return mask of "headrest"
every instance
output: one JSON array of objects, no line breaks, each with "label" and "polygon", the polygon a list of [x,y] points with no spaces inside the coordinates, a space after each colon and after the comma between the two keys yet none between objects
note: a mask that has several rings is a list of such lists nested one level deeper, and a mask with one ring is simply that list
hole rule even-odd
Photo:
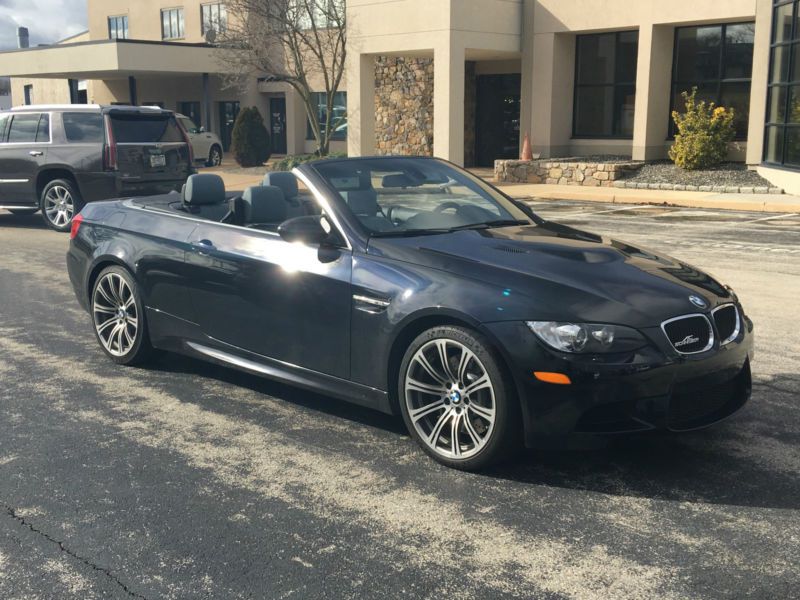
[{"label": "headrest", "polygon": [[279,223],[285,221],[287,217],[287,204],[282,190],[276,186],[254,186],[246,189],[242,196],[242,200],[245,223]]},{"label": "headrest", "polygon": [[183,200],[186,204],[196,206],[200,205],[221,204],[225,202],[225,188],[223,180],[219,175],[213,174],[196,174],[189,176],[183,188]]},{"label": "headrest", "polygon": [[262,184],[265,186],[277,186],[282,190],[285,198],[291,201],[295,199],[298,194],[298,186],[296,177],[291,172],[270,172],[265,174]]},{"label": "headrest", "polygon": [[384,176],[381,184],[383,188],[402,188],[413,187],[419,184],[405,174],[401,173],[402,174],[392,174]]},{"label": "headrest", "polygon": [[373,190],[353,190],[345,193],[347,194],[346,201],[351,210],[357,215],[375,216],[380,210],[377,200],[377,193]]}]

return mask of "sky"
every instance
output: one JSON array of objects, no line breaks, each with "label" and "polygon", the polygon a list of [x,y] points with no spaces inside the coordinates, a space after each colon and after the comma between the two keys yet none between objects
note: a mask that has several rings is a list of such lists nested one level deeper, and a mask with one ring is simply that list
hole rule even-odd
[{"label": "sky", "polygon": [[0,50],[17,48],[17,28],[23,26],[29,29],[31,46],[56,42],[87,29],[87,0],[0,0]]}]

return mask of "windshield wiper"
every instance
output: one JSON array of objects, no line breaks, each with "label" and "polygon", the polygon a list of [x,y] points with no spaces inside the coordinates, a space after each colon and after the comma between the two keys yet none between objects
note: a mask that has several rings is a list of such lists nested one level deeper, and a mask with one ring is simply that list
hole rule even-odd
[{"label": "windshield wiper", "polygon": [[371,237],[410,237],[426,235],[434,235],[448,233],[452,230],[448,228],[435,228],[433,229],[418,229],[398,230],[375,232],[371,234]]},{"label": "windshield wiper", "polygon": [[497,220],[463,225],[452,227],[447,231],[454,231],[474,229],[486,229],[496,227],[502,227],[522,225],[530,225],[530,221],[507,219],[505,220]]}]

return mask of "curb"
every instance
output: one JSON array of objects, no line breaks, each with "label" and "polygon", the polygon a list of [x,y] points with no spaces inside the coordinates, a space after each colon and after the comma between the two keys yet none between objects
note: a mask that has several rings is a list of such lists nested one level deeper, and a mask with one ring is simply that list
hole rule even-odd
[{"label": "curb", "polygon": [[515,198],[529,200],[551,200],[621,204],[632,204],[674,206],[690,208],[745,211],[775,213],[800,213],[800,197],[774,194],[734,194],[706,193],[687,191],[649,190],[606,188],[552,190],[553,186],[542,186],[533,184],[498,185],[506,193]]},{"label": "curb", "polygon": [[663,191],[681,191],[726,194],[761,194],[782,195],[785,193],[783,189],[778,187],[726,186],[717,186],[705,185],[699,186],[678,184],[660,183],[647,183],[618,180],[613,182],[613,187],[620,189],[656,190]]}]

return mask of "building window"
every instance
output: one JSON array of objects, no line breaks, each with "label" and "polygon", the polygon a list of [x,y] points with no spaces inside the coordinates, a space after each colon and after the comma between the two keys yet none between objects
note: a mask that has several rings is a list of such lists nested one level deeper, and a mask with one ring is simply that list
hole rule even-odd
[{"label": "building window", "polygon": [[226,31],[227,21],[227,15],[224,3],[214,3],[201,5],[201,32],[204,36],[207,31],[212,30],[218,33]]},{"label": "building window", "polygon": [[161,11],[162,27],[162,39],[166,40],[175,39],[180,39],[184,37],[184,15],[183,8],[173,8],[171,9],[164,9]]},{"label": "building window", "polygon": [[29,105],[33,104],[33,84],[27,84],[23,86],[24,98],[24,104]]},{"label": "building window", "polygon": [[638,31],[622,31],[612,33],[584,35],[577,36],[573,131],[573,137],[632,139],[633,131],[638,53]]},{"label": "building window", "polygon": [[128,16],[113,16],[108,18],[108,34],[110,39],[128,39]]},{"label": "building window", "polygon": [[765,136],[764,163],[800,169],[800,24],[796,21],[800,16],[800,8],[797,1],[776,0],[774,8],[766,131]]},{"label": "building window", "polygon": [[[337,92],[334,96],[333,110],[330,122],[330,125],[333,129],[333,133],[330,139],[335,141],[346,140],[347,136],[347,119],[346,92]],[[315,104],[317,108],[316,112],[318,121],[320,128],[324,130],[326,120],[327,108],[327,94],[324,92],[316,92],[311,94],[312,100]],[[307,140],[314,140],[314,135],[310,120],[307,125]]]},{"label": "building window", "polygon": [[[735,109],[736,139],[742,140],[747,138],[753,56],[754,23],[676,28],[671,109],[682,111],[684,105],[681,93],[697,87],[697,99]],[[675,136],[674,122],[670,118],[670,135]]]}]

